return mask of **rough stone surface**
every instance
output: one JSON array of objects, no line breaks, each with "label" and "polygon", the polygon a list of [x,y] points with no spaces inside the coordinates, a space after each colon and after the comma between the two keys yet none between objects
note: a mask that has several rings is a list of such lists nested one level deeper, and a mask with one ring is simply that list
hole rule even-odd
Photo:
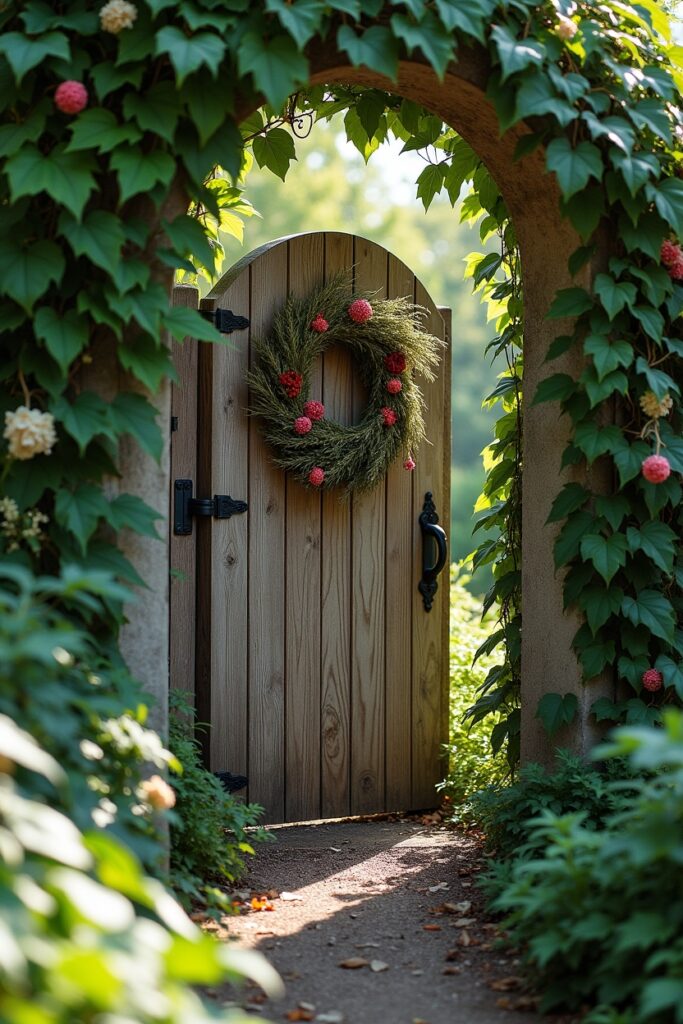
[{"label": "rough stone surface", "polygon": [[[275,842],[258,848],[256,860],[242,888],[250,893],[286,892],[297,898],[271,898],[273,910],[249,911],[227,921],[227,929],[218,929],[223,938],[263,952],[285,980],[286,996],[275,1002],[263,999],[258,987],[250,987],[240,996],[223,989],[209,993],[221,1002],[234,1001],[271,1022],[281,1020],[303,1003],[314,1006],[316,1016],[337,1012],[347,1024],[531,1024],[540,1019],[529,1010],[513,1013],[497,1004],[498,999],[514,1003],[522,996],[518,986],[496,991],[495,985],[517,975],[515,959],[494,949],[495,929],[482,913],[482,900],[473,883],[482,857],[477,840],[456,831],[422,825],[414,819],[394,821],[370,821],[275,827]],[[343,969],[338,964],[354,957],[387,965],[387,969]],[[465,905],[454,912],[434,912],[445,903]]]}]

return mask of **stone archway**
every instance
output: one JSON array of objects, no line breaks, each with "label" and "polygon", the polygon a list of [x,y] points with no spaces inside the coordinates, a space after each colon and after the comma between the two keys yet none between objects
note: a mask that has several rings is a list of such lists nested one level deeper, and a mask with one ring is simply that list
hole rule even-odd
[{"label": "stone archway", "polygon": [[[560,460],[568,438],[568,425],[561,421],[554,405],[532,406],[529,400],[545,372],[543,363],[550,341],[563,330],[563,323],[544,319],[556,291],[570,283],[567,260],[580,243],[578,236],[560,214],[560,196],[554,176],[547,176],[542,149],[515,162],[515,146],[528,128],[520,123],[499,137],[498,117],[485,92],[490,71],[487,53],[480,49],[469,49],[440,82],[430,66],[415,60],[401,62],[397,85],[367,69],[352,67],[335,48],[310,49],[311,84],[334,82],[372,86],[418,102],[459,132],[485,163],[501,189],[514,222],[521,250],[525,301],[525,377],[522,589],[524,624],[522,643],[522,760],[549,760],[549,746],[544,729],[535,716],[539,698],[548,691],[576,694],[580,709],[573,725],[555,738],[560,744],[587,753],[596,739],[589,717],[590,703],[603,693],[594,684],[587,695],[571,642],[580,622],[577,612],[564,612],[561,577],[556,575],[552,553],[557,528],[544,526],[553,500],[564,480],[560,478]],[[122,644],[129,663],[163,703],[167,686],[166,666],[150,656],[149,636],[159,638],[155,650],[163,649],[168,608],[168,558],[161,567],[156,556],[146,548],[129,553],[144,578],[152,581],[158,595],[167,594],[155,609],[148,606],[122,634]],[[169,469],[156,467],[149,478],[136,451],[122,458],[123,482],[168,517],[168,502],[159,500]],[[171,217],[187,208],[186,192],[180,179],[161,214]],[[568,354],[554,362],[555,370],[575,375],[580,371],[580,356]],[[237,96],[235,106],[238,121],[247,117],[259,103]],[[169,423],[168,387],[156,399],[163,424]],[[573,283],[588,284],[600,253]],[[565,478],[578,480],[577,469]]]}]

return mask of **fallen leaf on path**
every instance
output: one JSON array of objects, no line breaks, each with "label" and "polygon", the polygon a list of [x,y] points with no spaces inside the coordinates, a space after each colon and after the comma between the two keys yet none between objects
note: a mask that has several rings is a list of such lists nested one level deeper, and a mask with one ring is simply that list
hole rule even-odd
[{"label": "fallen leaf on path", "polygon": [[472,901],[464,901],[456,903],[449,902],[443,904],[449,913],[462,915],[466,915],[471,909],[472,905]]},{"label": "fallen leaf on path", "polygon": [[515,997],[503,996],[496,1000],[496,1005],[502,1009],[518,1011],[523,1010],[533,1010],[537,1008],[539,1001],[538,997],[528,996],[519,996]]},{"label": "fallen leaf on path", "polygon": [[273,911],[275,906],[264,896],[253,896],[250,904],[253,911]]},{"label": "fallen leaf on path", "polygon": [[280,893],[280,899],[286,901],[299,901],[303,900],[303,896],[292,892],[284,891]]},{"label": "fallen leaf on path", "polygon": [[354,948],[358,949],[371,948],[380,948],[380,944],[373,942],[366,942],[368,943],[355,944]]},{"label": "fallen leaf on path", "polygon": [[489,986],[492,990],[501,992],[512,991],[522,987],[523,983],[523,979],[517,976],[509,976],[504,978],[494,980],[489,982]]},{"label": "fallen leaf on path", "polygon": [[313,1021],[315,1018],[315,1013],[298,1007],[297,1008],[288,1012],[284,1015],[286,1020],[293,1021]]},{"label": "fallen leaf on path", "polygon": [[319,1014],[316,1019],[316,1024],[343,1024],[344,1020],[344,1015],[339,1011],[332,1010],[326,1013]]},{"label": "fallen leaf on path", "polygon": [[429,887],[429,892],[433,893],[442,890],[450,888],[447,882],[441,882],[433,886]]},{"label": "fallen leaf on path", "polygon": [[441,925],[433,924],[425,924],[421,927],[426,931],[442,931]]},{"label": "fallen leaf on path", "polygon": [[444,975],[457,975],[462,973],[462,968],[455,966],[447,966],[443,968],[442,973]]},{"label": "fallen leaf on path", "polygon": [[477,923],[477,918],[459,918],[452,923],[452,927],[461,928],[465,928]]},{"label": "fallen leaf on path", "polygon": [[343,961],[338,964],[339,967],[347,969],[357,969],[365,967],[369,965],[369,961],[361,957],[352,957]]},{"label": "fallen leaf on path", "polygon": [[338,853],[342,852],[342,849],[337,847],[329,847],[328,850],[332,852]]},{"label": "fallen leaf on path", "polygon": [[463,930],[460,934],[457,939],[458,944],[462,946],[467,947],[472,944],[472,939],[470,935],[467,931]]},{"label": "fallen leaf on path", "polygon": [[448,951],[445,958],[446,961],[452,961],[460,959],[461,954],[459,950],[454,948]]},{"label": "fallen leaf on path", "polygon": [[381,960],[372,960],[369,965],[372,972],[379,973],[385,971],[389,969],[389,965]]}]

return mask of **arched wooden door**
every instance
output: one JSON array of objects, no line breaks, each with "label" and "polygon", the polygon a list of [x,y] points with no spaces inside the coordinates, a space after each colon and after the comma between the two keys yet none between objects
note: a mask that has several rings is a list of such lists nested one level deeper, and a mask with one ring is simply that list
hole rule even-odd
[{"label": "arched wooden door", "polygon": [[[282,239],[250,254],[225,274],[202,304],[203,309],[227,308],[249,320],[250,326],[231,335],[230,345],[200,345],[196,368],[192,351],[184,355],[174,406],[192,404],[192,377],[199,379],[196,495],[226,494],[248,502],[248,512],[225,519],[195,519],[197,555],[196,590],[196,690],[199,719],[210,723],[209,767],[245,774],[249,779],[247,798],[264,806],[270,823],[434,806],[447,733],[448,667],[448,578],[444,571],[431,613],[426,612],[418,588],[422,567],[422,537],[418,519],[427,492],[432,492],[442,524],[449,524],[450,454],[450,352],[447,348],[435,383],[420,382],[426,399],[428,444],[416,455],[417,467],[411,474],[396,463],[375,491],[342,503],[337,493],[310,493],[273,466],[255,420],[249,419],[245,374],[252,358],[251,340],[267,332],[274,313],[290,294],[303,296],[339,271],[353,268],[355,289],[378,291],[383,297],[409,296],[429,310],[427,329],[447,341],[443,316],[412,272],[382,247],[354,235],[320,232]],[[331,350],[318,365],[315,393],[323,398],[327,414],[349,423],[364,407],[347,352]],[[192,573],[175,582],[176,608],[191,601]],[[181,452],[188,449],[178,427],[173,477],[184,475]],[[177,671],[187,673],[190,660],[184,651],[176,657]],[[177,552],[188,539],[176,538],[171,547]]]}]

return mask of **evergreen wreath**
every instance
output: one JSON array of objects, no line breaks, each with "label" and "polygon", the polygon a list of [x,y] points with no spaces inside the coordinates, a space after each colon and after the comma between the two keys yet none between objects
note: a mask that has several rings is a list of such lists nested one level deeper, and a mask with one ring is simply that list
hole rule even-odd
[{"label": "evergreen wreath", "polygon": [[[348,492],[368,490],[378,483],[392,462],[403,452],[405,470],[414,469],[413,455],[425,439],[423,398],[414,376],[419,375],[431,382],[443,342],[426,332],[421,324],[425,311],[405,298],[385,299],[352,295],[349,276],[342,274],[304,299],[290,298],[275,317],[271,335],[256,342],[257,367],[247,375],[250,392],[250,413],[262,420],[262,432],[273,453],[274,463],[310,488],[344,487]],[[317,357],[335,345],[344,345],[352,352],[355,368],[370,397],[360,422],[348,427],[326,418],[324,406],[317,396],[311,396],[311,374]]]}]

